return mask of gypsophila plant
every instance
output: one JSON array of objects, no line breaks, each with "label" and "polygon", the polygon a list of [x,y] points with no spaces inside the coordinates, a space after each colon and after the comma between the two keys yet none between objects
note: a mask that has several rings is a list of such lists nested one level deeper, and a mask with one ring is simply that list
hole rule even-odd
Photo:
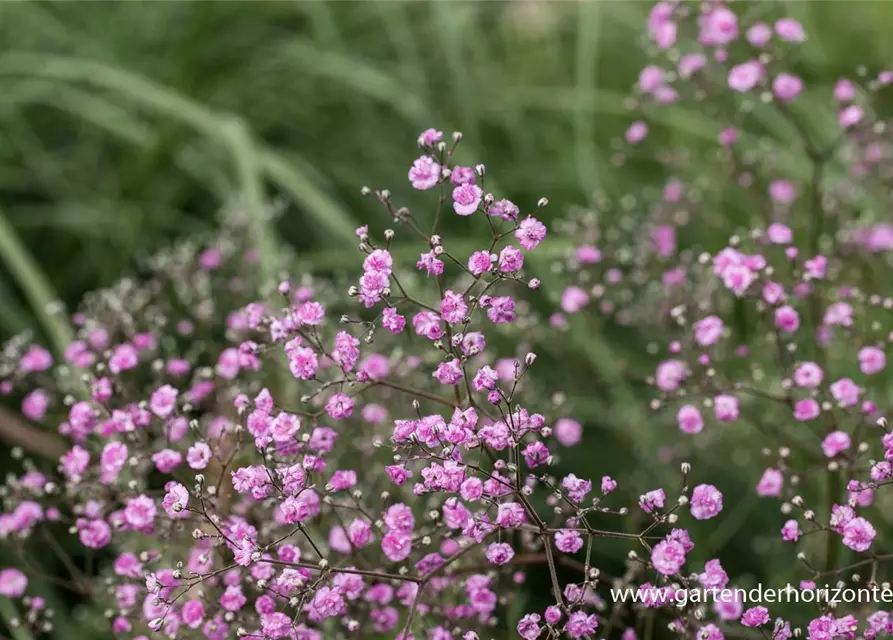
[{"label": "gypsophila plant", "polygon": [[[800,622],[769,605],[736,599],[709,603],[675,597],[679,589],[734,587],[719,557],[695,564],[687,558],[699,542],[692,525],[722,515],[724,492],[695,465],[654,451],[646,466],[671,465],[673,485],[632,487],[640,499],[626,505],[615,479],[596,470],[560,468],[561,450],[581,446],[583,429],[538,381],[535,347],[506,352],[500,347],[560,338],[572,316],[603,317],[641,332],[643,352],[660,358],[651,377],[653,430],[673,419],[687,453],[753,447],[768,459],[751,484],[759,496],[782,501],[770,565],[790,555],[800,564],[801,590],[844,578],[868,587],[882,582],[893,554],[882,552],[883,487],[893,482],[893,439],[881,412],[889,393],[885,348],[891,337],[887,250],[893,249],[893,228],[865,216],[893,175],[886,123],[871,105],[893,74],[843,79],[831,90],[810,92],[792,69],[805,30],[771,5],[660,2],[648,17],[648,36],[655,58],[639,78],[633,107],[642,114],[628,129],[617,165],[644,154],[667,168],[668,181],[651,202],[647,191],[619,206],[573,216],[557,225],[575,247],[554,271],[563,281],[555,292],[543,287],[530,264],[548,243],[547,200],[519,205],[488,191],[488,168],[455,164],[462,135],[424,130],[407,177],[412,188],[431,193],[431,212],[412,211],[400,205],[400,191],[364,189],[393,228],[377,233],[361,226],[351,282],[292,273],[277,284],[260,281],[243,219],[226,219],[220,236],[204,243],[188,242],[149,261],[146,274],[90,296],[72,319],[78,335],[60,362],[25,335],[5,345],[0,366],[3,393],[18,395],[25,420],[57,429],[63,438],[55,469],[25,457],[23,473],[6,481],[0,531],[22,562],[0,572],[0,594],[19,602],[18,626],[35,635],[52,631],[53,617],[44,599],[29,590],[31,542],[58,556],[65,574],[47,577],[105,610],[108,630],[121,637],[313,639],[379,637],[471,640],[502,636],[506,621],[521,638],[651,637],[656,630],[684,638],[871,638],[893,632],[893,621],[881,605],[816,604]],[[685,151],[649,149],[649,118],[686,99],[704,107],[720,125],[715,143]],[[730,191],[750,208],[748,222],[721,248],[703,248],[696,223],[725,205]],[[531,566],[546,568],[549,605],[508,619],[513,594]],[[460,252],[437,231],[446,215],[484,221],[477,250]],[[793,136],[774,145],[746,137],[750,120],[770,112]],[[836,126],[816,131],[796,106],[808,100],[835,108]],[[622,545],[615,576],[597,562],[608,543]],[[611,602],[607,588],[635,590],[640,602]],[[534,310],[552,295],[559,308],[542,323]],[[417,246],[418,259],[402,264],[393,247]],[[724,180],[695,179],[708,168]],[[71,538],[84,550],[70,557]]]},{"label": "gypsophila plant", "polygon": [[[796,71],[797,51],[808,38],[803,27],[772,4],[681,3],[661,2],[648,15],[648,40],[655,59],[640,74],[631,105],[640,113],[626,132],[614,161],[619,165],[645,157],[666,168],[667,182],[658,192],[629,195],[617,206],[607,203],[565,222],[581,243],[560,269],[575,280],[559,295],[562,312],[552,316],[551,327],[561,330],[575,314],[605,315],[643,329],[643,349],[662,356],[646,382],[657,391],[650,405],[656,416],[668,415],[689,442],[689,455],[700,449],[728,458],[732,450],[751,449],[766,459],[751,485],[759,497],[780,500],[779,532],[772,552],[782,554],[786,543],[799,565],[800,589],[809,590],[844,579],[855,588],[884,586],[891,554],[883,552],[883,527],[889,527],[887,486],[893,477],[893,437],[882,414],[891,390],[885,350],[893,337],[888,279],[893,228],[885,219],[892,171],[889,124],[880,111],[883,92],[893,81],[893,72],[860,69],[829,87],[809,87]],[[893,629],[883,601],[876,599],[858,606],[820,606],[798,627],[769,607],[719,602],[712,613],[718,620],[705,624],[683,616],[675,622],[679,633],[718,640],[739,624],[783,640],[798,632],[816,640],[888,635]],[[709,116],[714,144],[683,149],[666,147],[659,128],[670,109],[687,102]],[[720,490],[697,486],[688,497],[694,518],[714,515],[722,505]],[[711,210],[728,217],[726,247],[702,248]],[[704,587],[733,585],[716,558],[694,580]],[[663,489],[645,495],[644,504],[664,505]],[[687,606],[699,620],[711,615],[706,608]],[[769,124],[781,133],[776,139],[764,134]],[[630,213],[636,207],[648,207],[644,218]],[[650,605],[662,609],[667,600],[654,597]]]}]

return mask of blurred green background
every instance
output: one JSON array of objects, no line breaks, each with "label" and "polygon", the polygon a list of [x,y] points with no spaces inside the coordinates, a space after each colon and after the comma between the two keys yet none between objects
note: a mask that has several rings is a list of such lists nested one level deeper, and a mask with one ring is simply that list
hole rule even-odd
[{"label": "blurred green background", "polygon": [[[301,258],[322,269],[356,268],[353,228],[380,216],[377,205],[360,197],[360,186],[389,188],[411,208],[427,201],[405,181],[417,134],[428,126],[465,133],[459,161],[489,165],[491,190],[528,208],[543,195],[554,204],[546,221],[573,206],[590,207],[601,192],[613,198],[661,187],[666,177],[646,156],[616,168],[612,163],[618,139],[632,119],[625,102],[648,55],[643,23],[652,3],[519,0],[512,2],[29,2],[0,4],[0,334],[3,339],[27,328],[42,333],[45,303],[58,298],[73,307],[85,292],[107,284],[135,268],[137,259],[181,237],[213,229],[217,210],[231,204],[257,211],[281,202],[285,213],[272,225],[259,216],[255,232],[271,247],[280,243],[293,246]],[[810,35],[795,64],[810,86],[827,87],[862,64],[877,71],[893,58],[887,26],[893,22],[893,2],[840,1],[776,3],[777,11],[799,18]],[[710,536],[712,551],[732,545],[740,526],[774,532],[778,507],[757,508],[749,475],[727,496],[728,522]],[[689,105],[664,108],[656,124],[667,142],[690,147],[713,139],[709,119]],[[583,375],[558,382],[583,395],[587,392],[585,373],[612,356],[584,327],[574,327],[567,339],[578,361],[561,361]],[[587,438],[587,449],[574,452],[567,465],[604,464],[607,473],[620,466],[613,438]],[[645,414],[628,406],[643,400],[628,394],[577,405],[588,425],[597,423],[600,412],[631,410],[631,421]],[[728,572],[758,571],[760,552],[749,536],[739,536]],[[734,216],[718,210],[715,219],[700,221],[721,241],[728,237]],[[475,233],[465,219],[449,218],[444,235],[456,239]],[[623,435],[639,447],[654,442],[648,428]],[[821,127],[833,113],[829,102],[814,118]],[[709,168],[699,167],[699,177],[709,179]]]},{"label": "blurred green background", "polygon": [[[288,208],[276,228],[279,236],[321,263],[338,265],[342,255],[337,250],[358,223],[376,215],[370,203],[359,198],[360,185],[383,186],[411,197],[405,177],[417,133],[427,126],[464,131],[463,161],[488,163],[501,194],[526,204],[545,194],[559,209],[590,203],[596,188],[617,195],[651,186],[650,165],[611,167],[612,143],[630,122],[623,103],[647,58],[643,38],[644,17],[651,5],[644,2],[524,2],[238,2],[2,3],[0,16],[0,207],[5,268],[0,273],[0,333],[4,336],[34,325],[35,311],[22,286],[22,273],[9,268],[17,244],[35,259],[54,295],[73,305],[84,292],[112,281],[142,253],[164,245],[172,238],[207,229],[222,203],[237,201],[253,207],[282,197]],[[880,31],[893,15],[890,2],[779,2],[780,9],[802,20],[810,35],[802,54],[807,79],[827,84],[861,64],[878,68],[891,59],[893,43]],[[699,138],[702,116],[684,107],[666,109],[668,134],[682,142]],[[460,224],[451,233],[470,232]]]}]

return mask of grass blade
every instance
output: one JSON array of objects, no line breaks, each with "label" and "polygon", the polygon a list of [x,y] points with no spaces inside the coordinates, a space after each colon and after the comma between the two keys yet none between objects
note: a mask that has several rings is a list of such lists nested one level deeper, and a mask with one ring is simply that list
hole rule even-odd
[{"label": "grass blade", "polygon": [[57,355],[61,356],[66,348],[73,340],[71,329],[60,314],[50,313],[51,306],[57,301],[57,297],[43,272],[23,245],[15,230],[0,209],[0,257],[17,280],[23,292],[27,298],[35,314],[41,323],[52,346]]}]

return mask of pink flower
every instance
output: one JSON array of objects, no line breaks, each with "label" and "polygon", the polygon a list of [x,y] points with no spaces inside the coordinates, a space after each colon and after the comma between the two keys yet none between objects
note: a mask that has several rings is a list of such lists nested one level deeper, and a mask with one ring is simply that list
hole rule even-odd
[{"label": "pink flower", "polygon": [[825,271],[828,267],[828,259],[824,256],[817,256],[811,260],[807,260],[803,263],[803,267],[806,272],[803,279],[810,280],[820,280],[825,277]]},{"label": "pink flower", "polygon": [[494,253],[493,255],[486,251],[476,251],[469,257],[468,264],[469,271],[476,276],[479,276],[486,272],[490,271],[492,264],[497,258]]},{"label": "pink flower", "polygon": [[331,491],[336,492],[345,490],[356,485],[357,483],[357,473],[351,470],[337,470],[332,475],[328,483],[331,487]]},{"label": "pink flower", "polygon": [[382,326],[384,327],[393,334],[399,334],[405,327],[406,322],[405,317],[401,315],[392,307],[387,307],[382,314]]},{"label": "pink flower", "polygon": [[820,366],[813,362],[802,362],[795,370],[793,376],[794,383],[799,387],[804,388],[809,388],[813,389],[818,387],[822,382],[824,375]]},{"label": "pink flower", "polygon": [[499,505],[497,512],[496,523],[501,527],[509,529],[518,527],[527,522],[524,508],[520,503],[514,502],[506,502]]},{"label": "pink flower", "polygon": [[151,530],[157,512],[155,503],[151,497],[145,495],[141,495],[129,500],[124,510],[124,520],[129,526],[138,531]]},{"label": "pink flower", "polygon": [[876,347],[863,347],[858,353],[858,358],[860,365],[860,369],[864,375],[872,375],[878,373],[884,369],[886,364],[886,360],[884,351]]},{"label": "pink flower", "polygon": [[639,90],[644,93],[652,93],[664,84],[665,73],[663,69],[654,65],[648,65],[639,73]]},{"label": "pink flower", "polygon": [[707,484],[701,484],[694,488],[690,503],[690,508],[692,516],[696,519],[701,520],[709,519],[716,516],[721,512],[723,505],[723,495],[715,486]]},{"label": "pink flower", "polygon": [[794,408],[794,418],[800,421],[812,421],[820,415],[820,407],[817,401],[811,398],[796,401]]},{"label": "pink flower", "polygon": [[62,457],[62,470],[66,477],[73,482],[79,482],[90,461],[90,454],[80,446],[76,445]]},{"label": "pink flower", "polygon": [[139,358],[138,352],[134,346],[128,343],[118,345],[114,349],[112,355],[109,360],[109,371],[114,374],[117,374],[127,370],[135,368],[138,364]]},{"label": "pink flower", "polygon": [[743,264],[732,264],[723,270],[722,277],[725,286],[738,296],[743,295],[754,281],[756,277],[752,269]]},{"label": "pink flower", "polygon": [[677,32],[676,24],[671,20],[673,8],[668,2],[660,2],[653,7],[648,20],[648,29],[652,38],[661,49],[668,49],[675,43]]},{"label": "pink flower", "polygon": [[292,620],[289,616],[281,612],[275,611],[262,618],[262,630],[264,638],[279,639],[289,637],[293,632]]},{"label": "pink flower", "polygon": [[781,492],[784,480],[782,472],[777,469],[767,468],[764,472],[756,488],[757,494],[764,497],[777,497]]},{"label": "pink flower", "polygon": [[635,144],[646,138],[648,131],[648,127],[646,123],[642,121],[633,122],[626,131],[625,136],[626,140],[631,144]]},{"label": "pink flower", "polygon": [[767,236],[770,242],[774,244],[789,244],[792,240],[793,235],[790,227],[777,223],[772,223],[767,230]]},{"label": "pink flower", "polygon": [[756,60],[752,60],[735,66],[729,71],[728,81],[729,87],[734,90],[740,92],[747,92],[754,88],[762,79],[764,75],[764,68],[760,62]]},{"label": "pink flower", "polygon": [[772,30],[770,26],[765,23],[760,22],[751,26],[746,33],[746,37],[749,43],[755,47],[762,48],[769,42],[772,36]]},{"label": "pink flower", "polygon": [[680,360],[669,360],[663,362],[658,365],[655,378],[655,383],[658,389],[665,392],[674,391],[678,389],[682,381],[687,376],[687,369],[685,363]]},{"label": "pink flower", "polygon": [[100,456],[100,481],[104,484],[110,484],[116,480],[128,457],[128,449],[126,445],[120,442],[110,442],[105,445]]},{"label": "pink flower", "polygon": [[843,530],[843,544],[854,551],[861,552],[867,551],[876,535],[876,531],[869,521],[861,517],[855,517],[844,525]]},{"label": "pink flower", "polygon": [[51,367],[53,362],[53,358],[49,352],[41,347],[36,345],[31,345],[27,351],[22,356],[19,362],[20,369],[24,372],[40,372],[45,371]]},{"label": "pink flower", "polygon": [[105,547],[111,540],[111,527],[103,520],[95,519],[93,520],[78,520],[77,527],[80,541],[86,547],[93,549],[99,549]]},{"label": "pink flower", "polygon": [[569,497],[575,502],[580,503],[584,500],[586,495],[591,491],[592,485],[590,481],[581,479],[572,474],[570,474],[562,480],[561,486],[567,491]]},{"label": "pink flower", "polygon": [[719,421],[729,422],[737,420],[739,413],[738,399],[733,396],[726,394],[717,395],[713,400],[714,406],[714,414]]},{"label": "pink flower", "polygon": [[178,390],[170,385],[164,385],[153,392],[150,401],[150,408],[154,414],[163,419],[169,417],[175,408],[178,394]]},{"label": "pink flower", "polygon": [[849,79],[841,79],[835,84],[834,91],[834,98],[840,102],[845,102],[853,100],[856,96],[856,87]]},{"label": "pink flower", "polygon": [[514,556],[514,551],[510,545],[506,543],[491,543],[488,547],[485,554],[486,557],[489,562],[496,565],[503,565],[509,562]]},{"label": "pink flower", "polygon": [[703,418],[699,410],[694,405],[684,405],[677,411],[677,421],[679,428],[683,433],[694,434],[702,432],[704,424]]},{"label": "pink flower", "polygon": [[181,616],[184,624],[190,628],[195,629],[199,627],[203,621],[204,617],[204,607],[201,600],[196,599],[188,601],[184,604],[181,610]]},{"label": "pink flower", "polygon": [[419,135],[418,142],[418,146],[432,146],[443,139],[443,132],[432,128],[428,128]]},{"label": "pink flower", "polygon": [[560,418],[555,423],[553,427],[553,434],[560,444],[567,447],[573,446],[579,443],[582,438],[582,424],[570,418]]},{"label": "pink flower", "polygon": [[487,317],[495,324],[505,324],[513,322],[516,316],[515,309],[515,302],[513,298],[509,296],[500,296],[490,299],[487,311]]},{"label": "pink flower", "polygon": [[765,624],[769,621],[769,617],[768,610],[764,607],[760,606],[756,606],[745,611],[741,619],[741,625],[748,627],[756,627]]},{"label": "pink flower", "polygon": [[232,380],[237,376],[241,368],[238,349],[233,348],[229,348],[222,351],[218,359],[215,369],[216,373],[221,377],[227,380]]},{"label": "pink flower", "polygon": [[168,486],[167,491],[162,502],[162,506],[170,518],[174,519],[186,517],[189,514],[184,510],[187,508],[189,500],[189,494],[185,486],[178,483],[174,483]]},{"label": "pink flower", "polygon": [[715,588],[724,589],[728,582],[728,575],[723,569],[719,560],[714,559],[709,561],[705,565],[705,572],[699,575],[698,579],[700,583],[704,588],[709,589]]},{"label": "pink flower", "polygon": [[337,587],[335,589],[324,586],[317,590],[309,607],[311,614],[311,619],[321,620],[340,615],[345,611],[346,604],[340,591]]},{"label": "pink flower", "polygon": [[181,453],[171,449],[163,449],[158,452],[153,454],[151,458],[159,472],[164,473],[169,473],[181,464],[183,457]]},{"label": "pink flower", "polygon": [[726,128],[719,133],[718,137],[718,141],[720,145],[725,146],[730,146],[736,142],[738,138],[738,133],[736,129],[732,128]]},{"label": "pink flower", "polygon": [[468,306],[461,293],[457,293],[450,290],[444,292],[440,307],[441,315],[446,322],[450,324],[458,324],[464,321],[468,313]]},{"label": "pink flower", "polygon": [[857,105],[851,105],[842,109],[839,115],[839,125],[844,128],[849,128],[857,124],[862,120],[863,114],[863,109]]},{"label": "pink flower", "polygon": [[699,40],[702,45],[715,46],[725,45],[737,39],[739,31],[737,17],[729,8],[720,5],[701,15],[698,20],[700,29]]},{"label": "pink flower", "polygon": [[410,534],[399,531],[389,531],[382,539],[381,547],[386,557],[393,562],[400,562],[406,559],[410,555],[412,548],[412,539]]},{"label": "pink flower", "polygon": [[706,58],[704,55],[696,53],[684,54],[680,59],[677,68],[678,74],[683,80],[689,78],[695,73],[704,67],[706,63]]},{"label": "pink flower", "polygon": [[803,81],[798,77],[785,73],[781,73],[773,80],[773,90],[775,95],[779,100],[786,101],[792,100],[798,96],[802,91],[803,87]]},{"label": "pink flower", "polygon": [[598,627],[598,617],[594,614],[587,615],[584,611],[576,611],[571,613],[565,626],[564,631],[568,637],[573,639],[588,638],[594,635]]},{"label": "pink flower", "polygon": [[499,255],[498,262],[498,267],[501,272],[506,273],[514,273],[518,271],[522,268],[524,261],[524,257],[520,250],[512,245],[508,245],[502,249]]},{"label": "pink flower", "polygon": [[460,484],[460,494],[463,499],[470,502],[478,500],[483,496],[483,483],[479,478],[473,477],[469,477]]},{"label": "pink flower", "polygon": [[532,614],[527,614],[521,618],[517,625],[517,631],[519,636],[525,640],[537,640],[541,634],[542,628],[539,623],[542,617],[534,613]]},{"label": "pink flower", "polygon": [[300,306],[295,312],[295,317],[302,325],[311,326],[316,326],[320,324],[324,318],[325,312],[323,307],[320,303],[313,301],[307,301]]},{"label": "pink flower", "polygon": [[28,394],[23,400],[21,409],[23,414],[30,420],[35,421],[39,421],[43,419],[49,405],[49,397],[46,392],[41,389],[37,389]]},{"label": "pink flower", "polygon": [[441,166],[429,156],[425,155],[418,158],[414,161],[412,168],[410,168],[408,176],[411,183],[414,188],[420,190],[427,190],[432,188],[439,182]]},{"label": "pink flower", "polygon": [[473,167],[461,166],[455,166],[450,173],[450,182],[455,186],[460,186],[470,184],[474,184],[476,181],[477,175]]},{"label": "pink flower", "polygon": [[769,194],[773,201],[779,204],[787,206],[793,203],[797,196],[797,191],[796,187],[792,182],[785,180],[773,180],[769,186]]},{"label": "pink flower", "polygon": [[561,529],[555,533],[555,544],[557,549],[562,552],[571,554],[576,553],[583,547],[584,542],[578,531]]},{"label": "pink flower", "polygon": [[17,569],[11,568],[7,568],[0,571],[0,595],[10,598],[18,598],[22,596],[26,590],[28,585],[28,579],[26,575]]},{"label": "pink flower", "polygon": [[423,336],[431,340],[438,340],[445,334],[441,325],[441,319],[439,315],[433,312],[427,311],[417,313],[412,319],[413,328],[417,335]]},{"label": "pink flower", "polygon": [[476,391],[480,391],[486,389],[490,390],[494,389],[499,378],[498,372],[493,369],[488,365],[486,365],[477,371],[472,381],[472,386]]},{"label": "pink flower", "polygon": [[340,392],[334,394],[327,400],[325,409],[327,414],[333,419],[340,420],[350,417],[353,413],[355,403],[352,397]]},{"label": "pink flower", "polygon": [[826,457],[831,458],[850,448],[851,443],[850,436],[844,432],[840,431],[834,431],[826,436],[822,443],[822,449]]},{"label": "pink flower", "polygon": [[300,380],[310,380],[315,376],[319,365],[317,356],[311,348],[299,346],[294,339],[285,345],[285,349],[287,356],[290,370],[293,376]]},{"label": "pink flower", "polygon": [[243,594],[242,589],[240,585],[229,585],[226,588],[219,601],[221,606],[225,611],[236,612],[240,610],[247,602],[247,598]]},{"label": "pink flower", "polygon": [[188,449],[187,456],[187,462],[190,468],[197,470],[205,469],[210,461],[212,456],[211,450],[207,443],[203,442],[197,442]]},{"label": "pink flower", "polygon": [[777,308],[775,314],[775,326],[787,333],[793,333],[800,327],[800,320],[799,315],[795,309],[788,305]]},{"label": "pink flower", "polygon": [[582,288],[575,286],[570,286],[565,289],[561,296],[560,305],[562,309],[567,313],[575,313],[582,309],[589,301],[589,295]]},{"label": "pink flower", "polygon": [[432,376],[442,384],[449,385],[457,385],[462,379],[463,375],[463,371],[459,360],[455,358],[453,360],[440,363]]},{"label": "pink flower", "polygon": [[478,208],[481,202],[483,195],[483,191],[479,186],[472,184],[467,184],[455,188],[452,193],[454,211],[459,215],[466,216],[473,214]]},{"label": "pink flower", "polygon": [[840,407],[844,408],[856,405],[858,402],[859,396],[861,392],[858,386],[849,378],[841,378],[830,385],[829,389]]},{"label": "pink flower", "polygon": [[824,316],[823,323],[830,326],[841,326],[848,327],[852,326],[852,316],[853,310],[850,304],[843,302],[835,302],[828,306]]},{"label": "pink flower", "polygon": [[786,522],[781,531],[782,533],[783,540],[787,542],[794,542],[798,540],[801,534],[798,523],[796,520],[791,519]]},{"label": "pink flower", "polygon": [[528,467],[535,468],[546,463],[549,459],[550,453],[545,444],[541,441],[537,440],[528,444],[522,452],[522,454]]},{"label": "pink flower", "polygon": [[502,199],[491,204],[487,212],[488,215],[498,217],[506,221],[515,221],[519,217],[520,211],[518,207],[512,202],[506,199]]},{"label": "pink flower", "polygon": [[709,623],[700,628],[697,632],[697,638],[700,640],[725,640],[725,636],[722,632],[716,625]]},{"label": "pink flower", "polygon": [[665,576],[669,576],[678,573],[684,564],[686,552],[682,544],[674,540],[666,539],[660,542],[653,548],[651,558],[652,564],[657,571]]},{"label": "pink flower", "polygon": [[806,34],[801,24],[793,18],[781,18],[775,22],[775,31],[781,39],[785,41],[798,43],[806,41]]},{"label": "pink flower", "polygon": [[657,489],[648,492],[640,496],[639,505],[645,513],[650,513],[657,509],[662,509],[665,504],[666,495],[663,489]]},{"label": "pink flower", "polygon": [[717,316],[711,315],[695,323],[694,327],[695,341],[702,346],[712,346],[721,339],[724,326],[723,321]]}]

